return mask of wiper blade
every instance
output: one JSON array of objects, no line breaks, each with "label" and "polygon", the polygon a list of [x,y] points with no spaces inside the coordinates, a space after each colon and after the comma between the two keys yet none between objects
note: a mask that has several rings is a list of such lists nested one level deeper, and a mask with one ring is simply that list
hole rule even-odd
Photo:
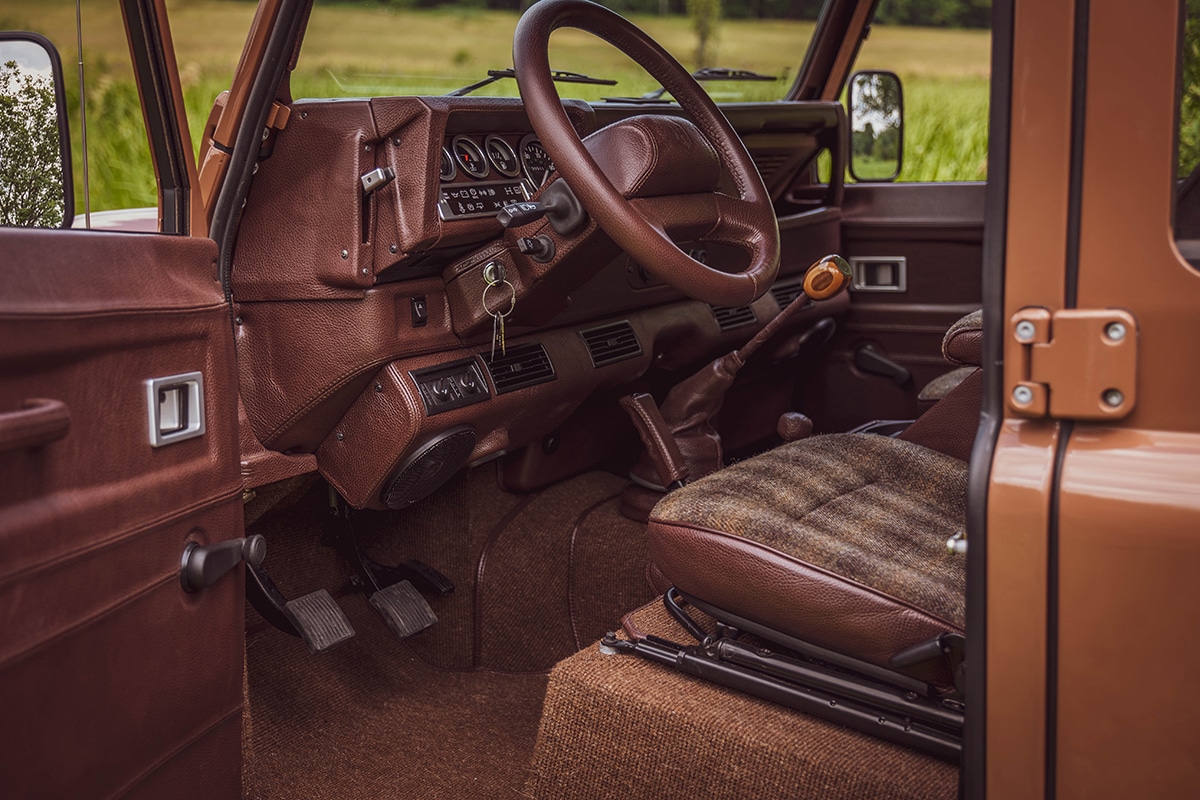
[{"label": "wiper blade", "polygon": [[698,81],[716,81],[720,80],[735,81],[776,81],[779,77],[758,73],[751,70],[713,67],[699,69],[691,75]]},{"label": "wiper blade", "polygon": [[[749,70],[718,67],[701,68],[691,74],[694,79],[701,82],[708,81],[777,81],[779,77],[759,73]],[[602,98],[607,102],[618,102],[638,104],[668,103],[672,101],[663,99],[667,91],[663,86],[655,90],[637,97],[620,97]]]},{"label": "wiper blade", "polygon": [[[465,96],[478,89],[503,79],[515,79],[515,70],[511,68],[495,70],[487,70],[487,78],[448,93],[444,96],[457,97]],[[552,70],[551,77],[555,82],[575,83],[614,86],[618,84],[616,80],[591,77],[583,74],[568,71]]]}]

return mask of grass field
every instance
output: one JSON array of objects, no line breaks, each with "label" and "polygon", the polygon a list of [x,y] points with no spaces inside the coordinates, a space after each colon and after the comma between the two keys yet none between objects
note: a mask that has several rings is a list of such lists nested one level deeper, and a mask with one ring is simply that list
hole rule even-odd
[{"label": "grass field", "polygon": [[[443,93],[482,77],[487,69],[510,66],[515,14],[474,9],[400,10],[349,3],[315,7],[292,88],[295,97]],[[978,180],[986,177],[989,34],[985,31],[960,31],[876,26],[860,55],[856,67],[890,69],[901,75],[905,100],[904,180]],[[119,8],[110,0],[83,0],[83,15],[92,209],[97,210],[155,204],[155,190],[137,95],[131,77]],[[193,140],[196,145],[214,96],[228,86],[255,9],[253,3],[224,0],[168,0]],[[716,63],[781,76],[778,82],[709,84],[717,99],[776,99],[789,87],[812,34],[812,22],[770,21],[726,21],[719,30]],[[551,56],[555,67],[619,80],[618,87],[560,86],[566,94],[587,99],[641,94],[657,87],[653,80],[602,42],[576,31],[555,33]],[[28,29],[44,33],[59,46],[65,66],[72,116],[78,211],[82,211],[74,7],[68,0],[6,0],[0,8],[0,29]],[[695,39],[686,18],[635,17],[635,21],[691,68]],[[516,95],[516,84],[505,80],[479,93]]]}]

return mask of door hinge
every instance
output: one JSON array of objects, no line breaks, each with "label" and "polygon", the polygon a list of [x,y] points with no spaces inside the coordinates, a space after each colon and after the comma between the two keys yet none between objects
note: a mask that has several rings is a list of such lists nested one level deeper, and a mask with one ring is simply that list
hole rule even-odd
[{"label": "door hinge", "polygon": [[1128,415],[1136,405],[1137,337],[1136,319],[1127,312],[1115,309],[1095,310],[1064,309],[1052,312],[1044,308],[1025,308],[1015,313],[1009,321],[1010,348],[1006,348],[1008,358],[1016,357],[1016,380],[1007,392],[1006,401],[1010,410],[1021,416],[1084,420],[1120,419]]}]

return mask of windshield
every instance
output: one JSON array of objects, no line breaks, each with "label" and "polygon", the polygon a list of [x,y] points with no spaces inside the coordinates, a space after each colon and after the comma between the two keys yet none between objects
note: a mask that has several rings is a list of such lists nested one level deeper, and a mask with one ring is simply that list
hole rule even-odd
[{"label": "windshield", "polygon": [[[322,3],[317,0],[291,87],[295,97],[318,97],[447,94],[486,78],[488,71],[512,67],[512,38],[520,13],[514,0],[510,11],[424,2],[420,8],[370,0],[348,3]],[[788,93],[812,36],[821,0],[805,2],[738,4],[709,0],[628,0],[607,4],[629,18],[676,57],[690,72],[707,67],[742,71],[738,79],[705,80],[701,84],[720,102],[776,100]],[[614,97],[639,98],[660,88],[642,69],[605,42],[578,30],[561,30],[552,35],[550,56],[552,68],[617,81],[616,85],[558,83],[560,96],[590,100]],[[518,97],[516,82],[503,78],[473,91],[475,95]],[[745,71],[768,79],[745,79]]]}]

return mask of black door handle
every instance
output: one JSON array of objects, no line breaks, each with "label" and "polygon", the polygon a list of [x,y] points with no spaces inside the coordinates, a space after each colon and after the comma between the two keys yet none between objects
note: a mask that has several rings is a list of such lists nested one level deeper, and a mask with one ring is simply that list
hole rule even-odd
[{"label": "black door handle", "polygon": [[854,353],[854,365],[863,372],[889,378],[897,385],[902,387],[908,385],[912,380],[911,371],[884,355],[872,345],[865,344],[858,347]]},{"label": "black door handle", "polygon": [[187,545],[183,554],[181,566],[181,582],[185,591],[194,592],[211,586],[243,560],[254,566],[261,564],[265,556],[266,546],[265,539],[260,535],[252,535],[245,538],[232,539],[205,546],[192,542]]}]

